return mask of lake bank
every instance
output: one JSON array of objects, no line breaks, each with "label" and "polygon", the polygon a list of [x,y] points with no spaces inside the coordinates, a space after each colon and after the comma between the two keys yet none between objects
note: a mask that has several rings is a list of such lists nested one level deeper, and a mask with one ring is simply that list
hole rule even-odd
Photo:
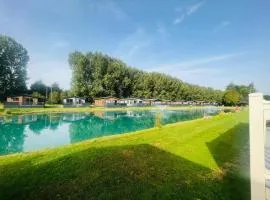
[{"label": "lake bank", "polygon": [[[7,115],[19,115],[23,114],[42,113],[55,113],[76,112],[84,112],[105,111],[113,111],[134,110],[156,110],[160,109],[173,110],[182,110],[199,109],[203,109],[208,107],[210,106],[168,106],[164,107],[153,106],[149,107],[119,107],[115,108],[95,107],[89,107],[81,108],[83,107],[73,108],[67,108],[55,107],[35,108],[11,108],[3,109],[5,108],[0,109],[0,116]],[[217,108],[224,110],[225,109],[231,109],[234,107],[225,107],[221,106]]]},{"label": "lake bank", "polygon": [[248,146],[248,111],[243,111],[231,114],[220,115],[207,119],[201,119],[168,125],[161,128],[154,128],[133,133],[99,138],[59,148],[28,153],[0,157],[0,199],[41,199],[52,198],[65,199],[69,198],[74,199],[82,198],[91,199],[106,199],[110,198],[119,199],[173,199],[177,198],[184,199],[249,199],[249,169]]}]

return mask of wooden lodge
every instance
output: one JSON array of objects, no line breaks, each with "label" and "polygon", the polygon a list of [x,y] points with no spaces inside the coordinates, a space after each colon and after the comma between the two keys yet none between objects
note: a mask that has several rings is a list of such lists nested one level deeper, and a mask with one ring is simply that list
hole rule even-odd
[{"label": "wooden lodge", "polygon": [[103,97],[94,99],[94,105],[98,107],[103,107],[101,106],[108,107],[112,107],[117,106],[119,105],[118,100],[120,99],[110,96],[108,97]]},{"label": "wooden lodge", "polygon": [[45,103],[45,99],[43,98],[32,97],[31,95],[20,95],[16,96],[11,96],[7,97],[5,104],[4,102],[5,107],[44,107]]}]

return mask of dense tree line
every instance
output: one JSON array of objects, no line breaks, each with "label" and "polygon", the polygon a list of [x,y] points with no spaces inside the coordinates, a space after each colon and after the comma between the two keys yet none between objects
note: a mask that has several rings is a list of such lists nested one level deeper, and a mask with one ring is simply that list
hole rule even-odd
[{"label": "dense tree line", "polygon": [[[161,73],[151,72],[147,72],[130,67],[120,60],[98,52],[92,52],[84,53],[76,51],[69,55],[69,62],[72,72],[71,91],[63,91],[56,82],[49,86],[44,84],[41,80],[32,84],[28,91],[26,84],[27,80],[27,65],[29,57],[26,49],[12,38],[0,35],[0,101],[4,101],[7,96],[14,95],[31,94],[35,97],[46,98],[47,102],[54,104],[61,103],[64,97],[79,96],[90,98],[109,96],[113,96],[121,98],[131,97],[148,98],[155,98],[173,100],[200,101],[216,102],[228,105],[236,105],[244,102],[248,102],[248,94],[256,91],[253,83],[246,85],[238,85],[231,83],[228,85],[225,92],[207,87],[203,87],[187,83],[174,77]],[[269,100],[269,95],[264,97]]]},{"label": "dense tree line", "polygon": [[221,102],[223,95],[222,91],[206,87],[202,87],[184,82],[176,78],[160,73],[153,72],[149,73],[128,66],[120,60],[101,53],[94,52],[82,53],[77,51],[69,54],[69,62],[72,72],[72,91],[75,95],[79,96],[92,97],[113,96],[121,98],[129,97],[152,98],[156,98],[174,100],[191,100],[215,102]]}]

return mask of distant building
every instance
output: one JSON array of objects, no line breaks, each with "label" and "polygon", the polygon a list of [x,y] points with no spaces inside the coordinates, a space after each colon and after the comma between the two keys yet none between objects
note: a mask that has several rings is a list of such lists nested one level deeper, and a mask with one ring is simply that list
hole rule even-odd
[{"label": "distant building", "polygon": [[86,103],[86,99],[85,98],[77,97],[70,97],[72,98],[67,98],[63,99],[63,106],[66,107],[86,107],[90,105]]},{"label": "distant building", "polygon": [[103,106],[107,107],[111,107],[118,106],[120,105],[118,101],[120,99],[110,96],[109,97],[105,97],[97,98],[94,99],[94,105],[99,107],[103,107]]},{"label": "distant building", "polygon": [[39,98],[33,97],[30,95],[19,95],[15,96],[11,96],[7,97],[5,104],[5,107],[23,107],[32,106],[39,107],[37,106],[43,107],[45,103],[45,99],[43,98]]},{"label": "distant building", "polygon": [[170,100],[158,100],[154,103],[157,105],[171,105],[172,103],[172,101]]},{"label": "distant building", "polygon": [[85,104],[86,102],[85,98],[77,97],[70,97],[72,98],[67,98],[63,99],[63,103],[66,104],[74,104],[72,105],[81,104]]},{"label": "distant building", "polygon": [[125,98],[127,99],[122,99],[118,101],[119,103],[124,105],[132,107],[130,106],[143,106],[144,104],[143,105],[143,101],[142,99],[134,98]]},{"label": "distant building", "polygon": [[175,106],[180,106],[184,105],[184,101],[172,101],[170,105]]},{"label": "distant building", "polygon": [[143,99],[143,104],[147,106],[155,105],[153,104],[158,100],[156,99]]}]

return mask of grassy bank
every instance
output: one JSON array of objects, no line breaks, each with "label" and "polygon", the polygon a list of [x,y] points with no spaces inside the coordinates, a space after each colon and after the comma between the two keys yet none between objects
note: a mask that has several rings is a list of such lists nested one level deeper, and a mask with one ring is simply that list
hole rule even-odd
[{"label": "grassy bank", "polygon": [[59,148],[24,154],[18,154],[0,157],[0,199],[238,199],[249,199],[249,192],[248,123],[248,114],[245,110],[238,113],[221,115],[208,119],[203,119],[164,126],[164,127],[151,129],[134,133],[100,138]]},{"label": "grassy bank", "polygon": [[[75,108],[64,108],[60,106],[48,106],[44,108],[10,108],[4,109],[0,107],[0,115],[16,115],[23,114],[42,113],[54,113],[73,112],[85,112],[104,111],[115,111],[134,110],[146,110],[161,109],[159,108],[154,106],[150,107],[123,107],[113,108],[95,107],[91,107],[79,108],[81,107]],[[164,109],[169,110],[180,110],[197,109],[201,109],[206,107],[192,106],[171,107],[169,106],[164,108]],[[232,107],[220,107],[220,109],[229,109]]]},{"label": "grassy bank", "polygon": [[0,103],[0,114],[4,112],[4,105]]}]

